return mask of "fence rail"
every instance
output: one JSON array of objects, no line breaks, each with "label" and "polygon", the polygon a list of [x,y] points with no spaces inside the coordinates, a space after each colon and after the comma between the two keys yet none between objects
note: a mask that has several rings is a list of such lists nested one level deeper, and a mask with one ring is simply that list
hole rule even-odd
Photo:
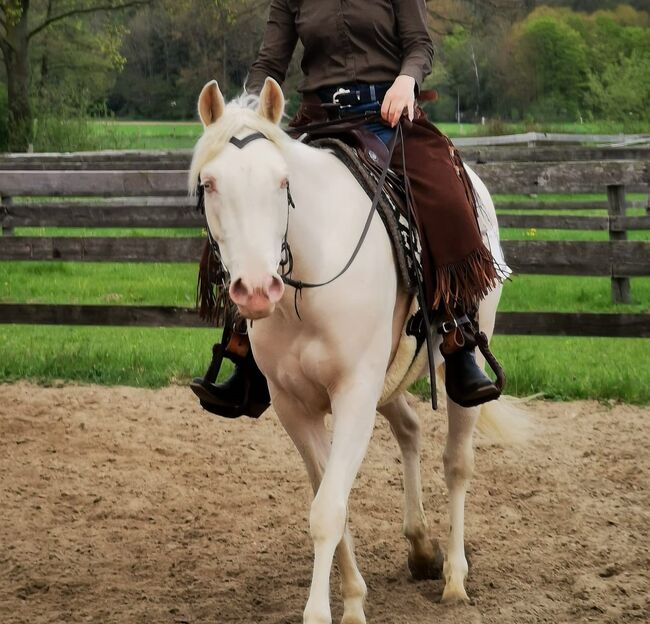
[{"label": "fence rail", "polygon": [[[499,162],[474,165],[474,169],[493,193],[579,193],[602,192],[607,185],[622,184],[630,192],[645,192],[650,184],[650,160],[612,160],[604,161],[562,163],[532,162]],[[182,170],[76,171],[32,171],[12,170],[2,172],[0,178],[0,195],[12,197],[27,196],[88,196],[93,197],[112,196],[131,197],[136,196],[187,195],[187,172]]]},{"label": "fence rail", "polygon": [[[204,239],[199,237],[48,237],[13,236],[0,239],[0,260],[27,260],[101,262],[196,262],[202,250]],[[573,241],[504,241],[502,245],[509,264],[516,273],[531,274],[599,276],[650,276],[650,242],[642,241],[599,242]]]},{"label": "fence rail", "polygon": [[[0,304],[0,318],[3,323],[49,325],[96,326],[166,327],[205,328],[205,322],[200,319],[195,309],[169,306],[153,306],[18,304]],[[650,314],[615,314],[536,312],[498,312],[495,333],[506,335],[564,336],[650,338]]]},{"label": "fence rail", "polygon": [[[174,169],[183,170],[188,169],[192,154],[191,149],[173,149],[143,151],[131,150],[88,152],[12,154],[0,154],[0,170],[89,170],[93,171],[110,170],[167,170]],[[520,144],[499,145],[489,144],[495,140],[501,141],[501,137],[480,137],[478,138],[456,138],[454,142],[467,162],[473,163],[502,162],[558,162],[577,161],[588,162],[604,160],[648,160],[650,156],[650,143],[646,146],[632,144],[618,147],[577,144],[576,140],[560,145],[540,145],[533,147]],[[578,134],[578,141],[584,138]]]},{"label": "fence rail", "polygon": [[580,134],[528,132],[526,133],[485,137],[476,137],[458,138],[454,140],[456,144],[463,146],[478,146],[482,145],[493,146],[524,144],[531,146],[541,143],[582,144],[597,143],[625,146],[650,143],[650,134],[644,134]]},{"label": "fence rail", "polygon": [[[0,260],[23,260],[109,262],[198,262],[204,239],[199,236],[177,237],[92,237],[12,236],[15,227],[156,228],[203,228],[204,223],[186,189],[186,169],[191,154],[187,151],[161,151],[0,156],[0,225],[5,236],[0,237]],[[627,230],[650,229],[650,216],[626,216],[625,190],[647,191],[650,178],[650,150],[641,148],[587,148],[573,146],[560,149],[547,147],[533,151],[522,147],[488,148],[465,148],[476,156],[475,169],[494,193],[561,193],[608,192],[608,201],[548,202],[501,202],[497,207],[504,210],[608,210],[603,216],[499,214],[500,227],[608,231],[610,241],[504,241],[505,256],[516,273],[610,277],[614,301],[630,301],[629,277],[650,275],[650,241],[626,241]],[[144,306],[16,304],[0,303],[0,323],[34,323],[38,324],[203,327],[194,310],[176,307]],[[496,332],[503,334],[650,337],[650,314],[610,314],[527,312],[499,313]],[[572,158],[587,154],[604,156],[596,161],[573,162]],[[505,153],[512,161],[502,160]]]},{"label": "fence rail", "polygon": [[[53,203],[15,204],[6,206],[4,211],[0,213],[0,226],[5,228],[28,227],[112,228],[203,228],[205,224],[204,217],[196,211],[194,202],[170,204],[166,202],[149,202],[131,206],[121,201],[108,204]],[[597,216],[525,215],[499,214],[498,220],[501,228],[524,228],[602,231],[613,230],[650,230],[650,216]]]}]

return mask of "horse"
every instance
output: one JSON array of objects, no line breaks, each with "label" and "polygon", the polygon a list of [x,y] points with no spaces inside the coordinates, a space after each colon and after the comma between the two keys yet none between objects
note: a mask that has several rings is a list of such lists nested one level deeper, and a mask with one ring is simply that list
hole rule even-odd
[{"label": "horse", "polygon": [[[274,410],[303,459],[314,493],[308,521],[314,548],[313,578],[303,616],[305,624],[331,623],[330,576],[334,554],[339,562],[344,609],[342,624],[364,624],[365,583],[358,568],[347,523],[349,494],[371,439],[377,409],[388,421],[403,456],[405,503],[403,532],[409,543],[408,566],[414,578],[439,576],[441,556],[430,537],[422,503],[419,420],[403,393],[378,408],[387,369],[395,354],[412,298],[400,286],[390,241],[381,219],[375,214],[360,251],[347,271],[328,285],[299,293],[284,284],[280,272],[285,236],[293,255],[293,279],[319,284],[336,275],[359,239],[371,202],[351,173],[332,153],[293,140],[279,127],[285,104],[281,86],[268,77],[258,98],[245,96],[226,104],[216,81],[207,82],[198,97],[198,112],[204,130],[195,147],[189,177],[189,187],[193,192],[200,181],[204,188],[205,213],[210,234],[217,243],[223,263],[230,276],[229,296],[247,321],[254,358],[267,380]],[[472,437],[480,410],[463,408],[448,399],[448,434],[443,456],[444,472],[449,494],[450,531],[442,571],[445,581],[442,603],[469,601],[464,585],[468,570],[464,546],[464,500],[473,469]],[[467,169],[483,207],[481,229],[498,237],[494,207],[487,189],[474,172]],[[500,284],[482,301],[479,312],[480,328],[491,337],[501,290]],[[507,437],[513,425],[511,413],[491,406],[483,415]],[[264,140],[236,143],[260,132]],[[325,415],[332,413],[331,436],[326,427]],[[289,207],[289,180],[293,207]]]}]

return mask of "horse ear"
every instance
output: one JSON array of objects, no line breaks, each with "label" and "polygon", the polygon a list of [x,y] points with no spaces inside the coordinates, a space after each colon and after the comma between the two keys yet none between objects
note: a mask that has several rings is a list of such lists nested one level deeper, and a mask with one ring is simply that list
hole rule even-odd
[{"label": "horse ear", "polygon": [[258,114],[267,119],[275,124],[279,124],[281,120],[284,110],[285,100],[280,86],[273,78],[267,77],[261,91],[259,105],[257,110]]},{"label": "horse ear", "polygon": [[198,110],[199,116],[204,128],[217,121],[219,117],[223,114],[225,106],[225,101],[220,91],[216,80],[212,80],[204,86],[199,96],[198,103]]}]

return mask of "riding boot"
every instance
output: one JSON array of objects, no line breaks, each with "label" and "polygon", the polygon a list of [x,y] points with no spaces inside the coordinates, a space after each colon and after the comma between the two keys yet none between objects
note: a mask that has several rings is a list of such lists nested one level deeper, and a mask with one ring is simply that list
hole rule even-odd
[{"label": "riding boot", "polygon": [[[202,407],[213,414],[232,419],[244,415],[258,419],[270,404],[270,397],[266,379],[259,369],[254,359],[247,334],[235,332],[226,346],[219,344],[214,345],[212,362],[205,376],[194,378],[189,386],[199,399]],[[224,356],[234,362],[234,373],[221,384],[214,383]]]},{"label": "riding boot", "polygon": [[490,401],[498,399],[501,393],[497,386],[478,365],[475,358],[475,350],[477,346],[477,335],[471,315],[463,315],[455,316],[447,315],[446,319],[439,325],[438,332],[444,337],[440,349],[445,361],[445,382],[447,395],[456,403],[464,407],[472,407]]}]

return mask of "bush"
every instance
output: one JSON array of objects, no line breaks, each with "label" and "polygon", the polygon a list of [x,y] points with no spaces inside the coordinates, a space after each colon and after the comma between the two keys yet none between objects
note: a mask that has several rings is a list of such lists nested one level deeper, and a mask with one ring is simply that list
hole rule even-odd
[{"label": "bush", "polygon": [[[93,122],[97,120],[110,120],[105,107],[89,102],[87,95],[82,92],[75,95],[74,99],[65,99],[57,94],[47,94],[36,101],[33,143],[35,152],[47,152],[91,151],[105,149],[118,149],[120,145],[120,138],[111,124],[101,125]],[[48,103],[46,107],[41,103]]]}]

